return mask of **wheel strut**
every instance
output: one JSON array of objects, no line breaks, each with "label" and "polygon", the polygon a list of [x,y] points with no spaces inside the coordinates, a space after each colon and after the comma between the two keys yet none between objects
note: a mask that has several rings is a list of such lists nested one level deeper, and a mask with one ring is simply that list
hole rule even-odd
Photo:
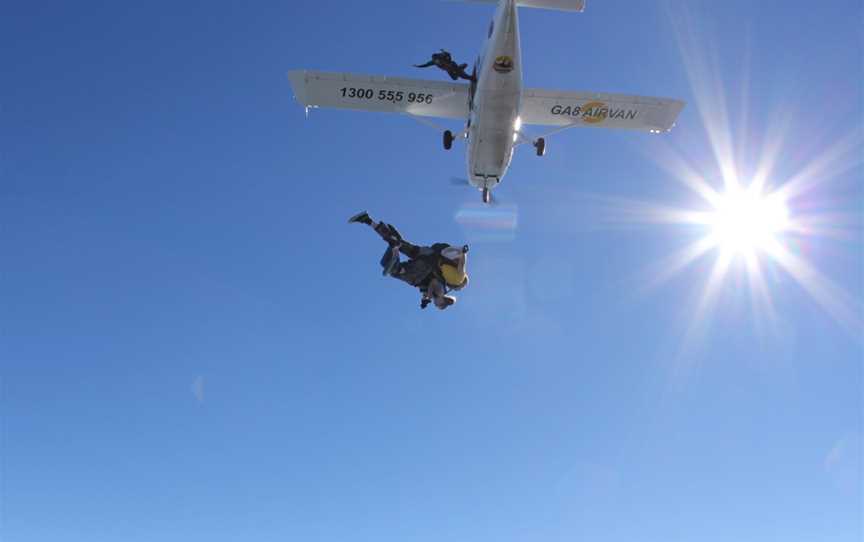
[{"label": "wheel strut", "polygon": [[544,156],[545,152],[545,139],[543,138],[538,138],[534,144],[534,145],[536,149],[536,154],[541,157]]},{"label": "wheel strut", "polygon": [[443,145],[446,150],[450,150],[452,146],[454,140],[454,136],[450,130],[446,130],[443,135]]}]

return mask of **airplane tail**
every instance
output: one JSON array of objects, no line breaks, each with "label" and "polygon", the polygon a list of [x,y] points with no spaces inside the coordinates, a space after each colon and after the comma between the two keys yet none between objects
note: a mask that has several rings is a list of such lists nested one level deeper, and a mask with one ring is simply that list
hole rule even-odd
[{"label": "airplane tail", "polygon": [[558,11],[581,12],[585,9],[585,0],[516,0],[517,6],[552,10]]},{"label": "airplane tail", "polygon": [[[518,7],[523,7],[543,9],[572,12],[582,12],[585,7],[586,0],[515,0]],[[470,3],[480,3],[497,4],[499,0],[461,0]]]}]

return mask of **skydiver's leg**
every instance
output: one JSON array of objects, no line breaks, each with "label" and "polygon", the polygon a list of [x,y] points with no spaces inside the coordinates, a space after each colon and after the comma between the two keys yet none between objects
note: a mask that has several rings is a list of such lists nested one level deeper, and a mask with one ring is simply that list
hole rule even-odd
[{"label": "skydiver's leg", "polygon": [[411,259],[417,258],[420,254],[421,248],[418,246],[406,241],[402,240],[399,247],[400,252],[406,256]]},{"label": "skydiver's leg", "polygon": [[428,287],[430,282],[426,281],[422,284],[418,285],[418,288],[421,294],[421,301],[420,308],[424,309],[432,302],[432,298],[429,293]]},{"label": "skydiver's leg", "polygon": [[460,78],[471,81],[474,78],[466,72],[467,64],[462,64],[458,66],[458,74]]},{"label": "skydiver's leg", "polygon": [[426,295],[431,299],[436,302],[436,307],[438,303],[436,299],[444,296],[444,292],[443,288],[441,284],[437,279],[433,278],[429,282],[426,289]]},{"label": "skydiver's leg", "polygon": [[427,289],[426,297],[431,298],[432,301],[438,309],[443,310],[455,303],[456,298],[452,296],[446,295],[445,291],[442,284],[437,279],[433,278],[430,282]]}]

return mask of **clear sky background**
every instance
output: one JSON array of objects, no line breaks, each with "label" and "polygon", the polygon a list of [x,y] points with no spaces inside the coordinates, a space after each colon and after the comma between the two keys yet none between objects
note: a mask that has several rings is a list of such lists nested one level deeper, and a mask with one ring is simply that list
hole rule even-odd
[{"label": "clear sky background", "polygon": [[[688,102],[673,132],[661,135],[574,129],[548,139],[546,158],[520,147],[497,195],[510,230],[478,214],[479,194],[448,180],[464,174],[464,144],[444,152],[439,133],[403,117],[318,109],[307,118],[292,96],[285,72],[300,68],[440,78],[444,74],[410,67],[443,46],[467,63],[478,53],[493,8],[428,0],[274,2],[3,2],[1,24],[0,198],[2,409],[0,540],[8,541],[292,540],[303,541],[860,541],[862,536],[862,232],[862,2],[590,0],[585,14],[521,11],[526,86],[669,96]],[[781,241],[821,275],[800,281],[767,257],[762,263],[774,313],[755,305],[742,262],[734,261],[709,304],[700,308],[716,250],[655,285],[656,265],[704,233],[692,225],[649,224],[630,211],[652,205],[699,208],[700,200],[670,173],[671,157],[682,157],[718,190],[722,183],[712,138],[726,121],[734,141],[734,166],[745,179],[770,152],[776,158],[768,185],[806,176],[809,189],[789,204],[792,217],[810,216],[826,235],[790,234]],[[394,224],[414,243],[471,242],[470,285],[450,311],[419,310],[417,292],[379,273],[380,239],[346,218],[363,209]]]}]

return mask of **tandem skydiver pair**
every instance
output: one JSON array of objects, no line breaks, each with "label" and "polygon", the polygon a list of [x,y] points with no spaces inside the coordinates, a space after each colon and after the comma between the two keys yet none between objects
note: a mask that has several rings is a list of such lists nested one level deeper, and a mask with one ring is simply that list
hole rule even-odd
[{"label": "tandem skydiver pair", "polygon": [[[388,245],[380,261],[383,274],[391,276],[419,289],[421,296],[420,308],[425,309],[430,303],[442,311],[457,302],[454,296],[448,295],[451,291],[460,290],[468,285],[467,262],[468,245],[457,247],[444,243],[436,243],[430,246],[418,246],[404,240],[396,228],[384,222],[376,222],[364,211],[351,217],[348,223],[359,223],[371,227]],[[409,259],[401,262],[400,253]]]}]

